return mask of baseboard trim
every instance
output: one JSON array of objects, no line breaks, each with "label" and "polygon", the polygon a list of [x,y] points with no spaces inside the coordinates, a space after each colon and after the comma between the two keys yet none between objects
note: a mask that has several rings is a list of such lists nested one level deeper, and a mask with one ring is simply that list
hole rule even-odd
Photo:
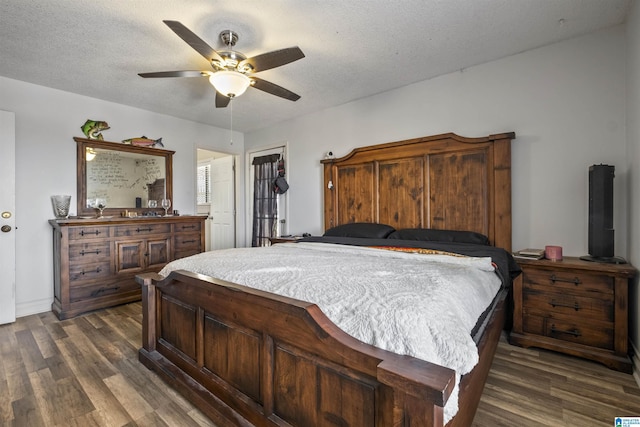
[{"label": "baseboard trim", "polygon": [[16,303],[16,318],[23,317],[35,314],[43,313],[51,310],[51,306],[52,302],[51,298],[42,299],[33,301],[27,303]]}]

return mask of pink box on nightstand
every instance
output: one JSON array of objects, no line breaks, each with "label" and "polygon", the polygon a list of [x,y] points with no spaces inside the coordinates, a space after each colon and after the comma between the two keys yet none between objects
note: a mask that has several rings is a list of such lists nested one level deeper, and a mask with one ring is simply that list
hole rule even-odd
[{"label": "pink box on nightstand", "polygon": [[563,258],[562,251],[562,247],[560,246],[545,246],[545,258],[546,258],[553,261],[561,261]]}]

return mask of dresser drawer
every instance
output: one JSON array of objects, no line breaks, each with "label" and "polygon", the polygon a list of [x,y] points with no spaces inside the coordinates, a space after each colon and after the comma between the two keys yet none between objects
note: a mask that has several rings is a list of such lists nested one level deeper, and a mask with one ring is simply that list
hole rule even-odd
[{"label": "dresser drawer", "polygon": [[104,262],[69,265],[69,278],[71,287],[76,282],[86,281],[105,278],[112,275],[111,266],[111,262],[108,260]]},{"label": "dresser drawer", "polygon": [[163,234],[171,232],[171,224],[162,223],[152,224],[146,223],[148,224],[128,225],[122,225],[115,228],[113,233],[115,237],[135,237],[144,236],[152,234]]},{"label": "dresser drawer", "polygon": [[133,225],[119,226],[115,227],[114,233],[115,237],[135,237],[156,234],[170,233],[171,229],[171,225],[167,223],[144,223],[146,224]]},{"label": "dresser drawer", "polygon": [[585,322],[564,320],[547,317],[543,317],[532,315],[528,315],[523,320],[524,332],[556,339],[564,341],[593,347],[603,349],[612,350],[614,347],[614,328],[613,324],[607,325],[597,325],[589,324]]},{"label": "dresser drawer", "polygon": [[188,257],[202,252],[201,250],[191,249],[187,249],[185,250],[179,250],[181,251],[176,250],[174,253],[174,259],[179,259]]},{"label": "dresser drawer", "polygon": [[106,260],[110,259],[110,245],[109,241],[99,241],[97,242],[88,242],[74,243],[69,245],[69,264],[84,264]]},{"label": "dresser drawer", "polygon": [[201,234],[181,234],[174,237],[174,247],[176,251],[195,250],[201,251]]},{"label": "dresser drawer", "polygon": [[130,277],[118,281],[118,282],[91,284],[70,287],[70,298],[71,302],[76,302],[84,300],[92,300],[96,298],[121,295],[126,292],[134,291],[140,289],[140,285],[136,283],[134,278]]},{"label": "dresser drawer", "polygon": [[614,290],[614,279],[610,276],[594,273],[589,273],[584,271],[531,269],[524,267],[524,287],[547,286],[551,286],[560,290],[575,292],[596,292],[600,293],[613,294]]},{"label": "dresser drawer", "polygon": [[197,232],[199,233],[201,229],[201,222],[199,221],[197,222],[192,222],[176,223],[174,226],[174,232],[176,233],[180,233],[184,232],[188,233]]},{"label": "dresser drawer", "polygon": [[174,258],[177,259],[183,258],[200,253],[204,250],[201,245],[201,234],[186,234],[180,233],[174,236]]},{"label": "dresser drawer", "polygon": [[548,287],[525,287],[523,294],[523,306],[524,314],[529,315],[547,316],[560,314],[571,318],[607,322],[614,322],[614,306],[613,295],[605,294],[587,294],[587,296],[572,294],[574,293],[558,293],[557,289]]},{"label": "dresser drawer", "polygon": [[97,239],[101,239],[110,237],[110,227],[104,226],[86,226],[81,227],[70,227],[68,233],[70,241],[79,240]]}]

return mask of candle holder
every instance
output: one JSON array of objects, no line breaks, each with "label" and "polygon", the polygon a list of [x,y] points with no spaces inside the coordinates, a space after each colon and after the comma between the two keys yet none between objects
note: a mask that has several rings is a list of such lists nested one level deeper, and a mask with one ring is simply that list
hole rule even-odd
[{"label": "candle holder", "polygon": [[70,195],[52,195],[51,199],[54,215],[58,219],[63,219],[68,217],[70,205],[71,197]]}]

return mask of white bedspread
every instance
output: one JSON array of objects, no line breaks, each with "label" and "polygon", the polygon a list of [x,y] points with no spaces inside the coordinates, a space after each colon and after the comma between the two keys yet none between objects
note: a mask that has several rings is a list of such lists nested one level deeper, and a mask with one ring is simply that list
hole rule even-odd
[{"label": "white bedspread", "polygon": [[491,302],[500,287],[500,281],[489,258],[477,258],[416,254],[361,247],[300,242],[261,248],[241,248],[207,252],[171,262],[159,273],[165,276],[174,270],[188,270],[255,288],[317,304],[330,320],[348,334],[362,341],[395,353],[409,355],[456,370],[456,387],[445,407],[445,423],[458,411],[457,394],[459,378],[472,370],[478,361],[477,348],[470,334],[478,318]]}]

